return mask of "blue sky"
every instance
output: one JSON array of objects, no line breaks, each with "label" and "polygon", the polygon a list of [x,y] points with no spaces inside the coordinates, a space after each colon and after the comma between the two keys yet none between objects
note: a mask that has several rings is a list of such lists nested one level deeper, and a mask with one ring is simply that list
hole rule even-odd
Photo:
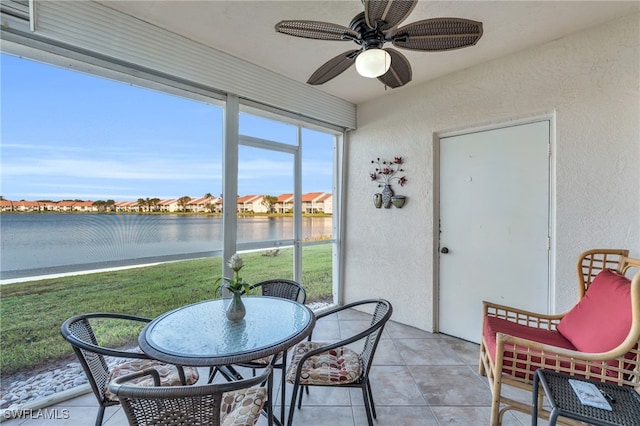
[{"label": "blue sky", "polygon": [[[195,198],[211,192],[214,196],[221,194],[222,110],[219,106],[206,104],[23,59],[3,54],[0,58],[1,97],[0,148],[0,195],[9,200],[55,200],[68,199],[124,201],[150,197],[165,199],[188,195]],[[258,194],[277,195],[293,191],[292,156],[280,153],[241,147],[239,170],[239,195]],[[327,134],[304,129],[303,134],[303,192],[331,192],[332,174],[333,137]],[[244,115],[241,119],[241,133],[271,138],[286,142],[294,140],[296,128]]]}]

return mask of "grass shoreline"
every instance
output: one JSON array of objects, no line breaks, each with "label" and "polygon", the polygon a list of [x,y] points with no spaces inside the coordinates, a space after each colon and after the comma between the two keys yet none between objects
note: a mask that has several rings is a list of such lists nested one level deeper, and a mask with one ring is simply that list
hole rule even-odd
[{"label": "grass shoreline", "polygon": [[117,264],[112,266],[96,267],[84,269],[87,264],[72,265],[76,269],[67,271],[45,273],[38,275],[34,275],[12,278],[0,279],[0,288],[4,285],[10,284],[25,283],[33,281],[38,281],[58,278],[62,278],[80,275],[86,275],[98,273],[118,271],[122,270],[140,268],[151,266],[155,266],[166,263],[203,259],[207,256],[196,256],[191,258],[186,258],[165,260],[149,261],[145,263],[131,264]]},{"label": "grass shoreline", "polygon": [[[60,325],[68,318],[79,313],[96,312],[121,312],[152,318],[172,309],[192,303],[214,298],[214,283],[222,271],[222,257],[206,258],[165,263],[118,270],[43,279],[4,285],[0,286],[0,317],[2,324],[0,339],[0,378],[4,380],[21,373],[37,371],[45,367],[74,359],[71,347],[60,335]],[[307,292],[307,303],[331,300],[332,294],[332,244],[306,247],[303,251],[303,284]],[[262,256],[260,252],[242,254],[245,264],[241,276],[246,281],[252,283],[271,278],[292,278],[292,249],[283,249],[277,257]],[[123,330],[112,330],[103,344],[116,347],[131,342],[131,334]]]}]

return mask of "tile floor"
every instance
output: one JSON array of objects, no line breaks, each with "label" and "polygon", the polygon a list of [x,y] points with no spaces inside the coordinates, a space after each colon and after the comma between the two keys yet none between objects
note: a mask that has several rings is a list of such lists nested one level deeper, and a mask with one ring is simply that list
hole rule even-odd
[{"label": "tile floor", "polygon": [[[377,350],[370,375],[377,412],[376,426],[489,425],[491,396],[486,378],[478,374],[478,345],[440,334],[434,334],[390,321],[386,326]],[[317,426],[358,426],[368,424],[360,389],[341,389],[312,387],[309,396],[304,396],[301,410],[295,409],[294,425]],[[67,413],[64,419],[45,419],[39,418],[13,419],[3,422],[1,426],[16,426],[93,425],[98,408],[94,395],[90,393],[49,407],[47,412],[62,417],[61,413]],[[313,334],[314,340],[332,341],[359,331],[369,324],[369,316],[361,312],[347,311],[326,317],[318,322]],[[104,426],[127,425],[126,417],[119,407],[111,407],[106,409]],[[510,411],[505,414],[503,425],[507,426],[531,424],[531,416]],[[279,413],[279,396],[280,370],[275,370],[274,383],[275,413]],[[530,402],[530,394],[522,392],[511,396]],[[257,422],[259,426],[268,425],[264,417]],[[201,376],[206,378],[207,369],[203,369]],[[287,395],[291,394],[290,385],[287,385]],[[547,425],[542,419],[538,424]]]}]

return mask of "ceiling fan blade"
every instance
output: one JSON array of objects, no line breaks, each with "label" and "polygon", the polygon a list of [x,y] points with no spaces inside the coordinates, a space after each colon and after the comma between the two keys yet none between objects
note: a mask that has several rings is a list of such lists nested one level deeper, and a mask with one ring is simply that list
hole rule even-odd
[{"label": "ceiling fan blade", "polygon": [[364,0],[365,12],[365,16],[367,24],[370,28],[376,28],[376,24],[380,23],[379,29],[384,31],[396,26],[407,18],[417,4],[417,0]]},{"label": "ceiling fan blade", "polygon": [[475,45],[481,37],[483,33],[483,27],[482,22],[458,18],[435,18],[415,22],[397,29],[391,39],[394,46],[407,49],[425,51],[441,51],[457,49]]},{"label": "ceiling fan blade", "polygon": [[355,59],[360,51],[361,50],[358,49],[345,52],[329,60],[315,71],[308,80],[307,83],[313,85],[320,85],[334,78],[339,75],[351,66],[355,61]]},{"label": "ceiling fan blade", "polygon": [[285,34],[305,38],[325,40],[354,40],[358,38],[359,34],[353,30],[345,26],[331,23],[316,21],[294,20],[284,20],[275,25],[275,31]]},{"label": "ceiling fan blade", "polygon": [[378,80],[387,86],[393,88],[400,87],[408,83],[412,80],[412,71],[411,66],[407,58],[395,49],[386,48],[385,50],[391,55],[391,64],[389,70],[383,75],[377,78]]}]

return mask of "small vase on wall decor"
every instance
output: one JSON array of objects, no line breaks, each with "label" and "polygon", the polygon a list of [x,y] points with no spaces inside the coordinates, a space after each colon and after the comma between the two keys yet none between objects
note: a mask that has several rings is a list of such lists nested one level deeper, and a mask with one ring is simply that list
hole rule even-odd
[{"label": "small vase on wall decor", "polygon": [[382,199],[383,207],[387,209],[391,207],[391,202],[392,204],[391,198],[394,194],[393,190],[391,189],[390,185],[386,184],[385,184],[382,191]]},{"label": "small vase on wall decor", "polygon": [[402,195],[395,195],[391,197],[392,204],[396,207],[398,208],[402,208],[404,205],[406,201],[406,196]]},{"label": "small vase on wall decor", "polygon": [[373,197],[374,206],[377,208],[381,208],[382,204],[382,194],[380,193],[375,193]]}]

